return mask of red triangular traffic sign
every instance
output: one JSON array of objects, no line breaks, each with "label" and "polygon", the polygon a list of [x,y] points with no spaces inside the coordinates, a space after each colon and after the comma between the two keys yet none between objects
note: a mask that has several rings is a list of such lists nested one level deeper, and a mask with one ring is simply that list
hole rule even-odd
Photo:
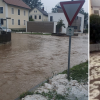
[{"label": "red triangular traffic sign", "polygon": [[71,25],[76,17],[78,13],[82,7],[85,1],[83,0],[79,1],[72,1],[60,2],[60,4],[62,8],[68,22],[70,26],[71,26]]}]

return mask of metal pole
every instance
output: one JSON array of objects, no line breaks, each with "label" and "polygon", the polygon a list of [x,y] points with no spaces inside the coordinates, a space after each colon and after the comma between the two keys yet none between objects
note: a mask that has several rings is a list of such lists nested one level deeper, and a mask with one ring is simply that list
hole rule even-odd
[{"label": "metal pole", "polygon": [[71,45],[71,36],[69,36],[69,45],[68,58],[68,73],[67,71],[68,75],[67,73],[68,77],[68,81],[70,78],[70,57]]}]

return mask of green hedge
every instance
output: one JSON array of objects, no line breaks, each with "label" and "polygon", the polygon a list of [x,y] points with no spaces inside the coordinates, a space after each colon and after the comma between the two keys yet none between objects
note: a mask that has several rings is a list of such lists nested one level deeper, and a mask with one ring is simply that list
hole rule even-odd
[{"label": "green hedge", "polygon": [[100,16],[98,15],[94,15],[94,14],[90,16],[90,42],[93,43],[100,43]]}]

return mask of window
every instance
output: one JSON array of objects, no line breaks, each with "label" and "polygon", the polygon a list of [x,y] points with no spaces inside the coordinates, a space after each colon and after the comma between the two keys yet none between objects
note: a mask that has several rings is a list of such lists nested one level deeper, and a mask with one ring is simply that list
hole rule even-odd
[{"label": "window", "polygon": [[14,19],[12,19],[12,25],[14,25]]},{"label": "window", "polygon": [[18,8],[18,15],[20,15],[20,10]]},{"label": "window", "polygon": [[0,7],[0,13],[3,13],[3,7]]},{"label": "window", "polygon": [[75,28],[73,29],[77,29],[77,26],[71,26]]},{"label": "window", "polygon": [[35,14],[35,19],[37,19],[37,16]]},{"label": "window", "polygon": [[41,15],[39,15],[39,19],[41,19]]},{"label": "window", "polygon": [[3,25],[3,19],[0,19],[0,24]]},{"label": "window", "polygon": [[50,16],[50,21],[53,21],[53,16]]},{"label": "window", "polygon": [[25,24],[25,19],[24,21],[24,26]]},{"label": "window", "polygon": [[94,10],[94,14],[99,15],[99,11],[98,10]]},{"label": "window", "polygon": [[28,18],[32,19],[32,15]]},{"label": "window", "polygon": [[20,25],[20,20],[18,20],[18,25]]},{"label": "window", "polygon": [[14,8],[12,8],[12,14],[14,14]]},{"label": "window", "polygon": [[24,12],[24,17],[25,15],[25,10]]}]

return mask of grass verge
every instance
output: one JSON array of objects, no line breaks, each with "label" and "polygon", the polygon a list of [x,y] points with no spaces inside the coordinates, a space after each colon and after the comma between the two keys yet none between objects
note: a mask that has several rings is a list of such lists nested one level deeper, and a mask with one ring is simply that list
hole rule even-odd
[{"label": "grass verge", "polygon": [[51,33],[44,33],[46,34],[40,33],[24,33],[27,34],[39,35],[51,35]]},{"label": "grass verge", "polygon": [[[87,82],[88,80],[88,61],[85,62],[80,64],[72,67],[70,70],[70,77],[72,77],[72,80],[77,80],[79,82]],[[66,70],[61,73],[59,74],[67,74],[67,70]]]},{"label": "grass verge", "polygon": [[[85,62],[80,64],[72,67],[70,70],[70,77],[72,77],[72,80],[77,80],[79,82],[85,82],[83,83],[88,82],[88,61]],[[68,95],[67,93],[65,96],[63,96],[61,95],[56,93],[56,91],[54,91],[46,93],[42,92],[44,93],[40,93],[36,92],[38,93],[30,92],[26,92],[20,95],[20,100],[26,96],[28,95],[39,94],[43,96],[48,98],[48,100],[53,100],[51,99],[56,100],[68,100],[70,99],[66,99]],[[67,70],[66,70],[61,73],[59,74],[67,74]],[[78,100],[77,97],[76,100]],[[53,99],[54,98],[56,99]]]}]

